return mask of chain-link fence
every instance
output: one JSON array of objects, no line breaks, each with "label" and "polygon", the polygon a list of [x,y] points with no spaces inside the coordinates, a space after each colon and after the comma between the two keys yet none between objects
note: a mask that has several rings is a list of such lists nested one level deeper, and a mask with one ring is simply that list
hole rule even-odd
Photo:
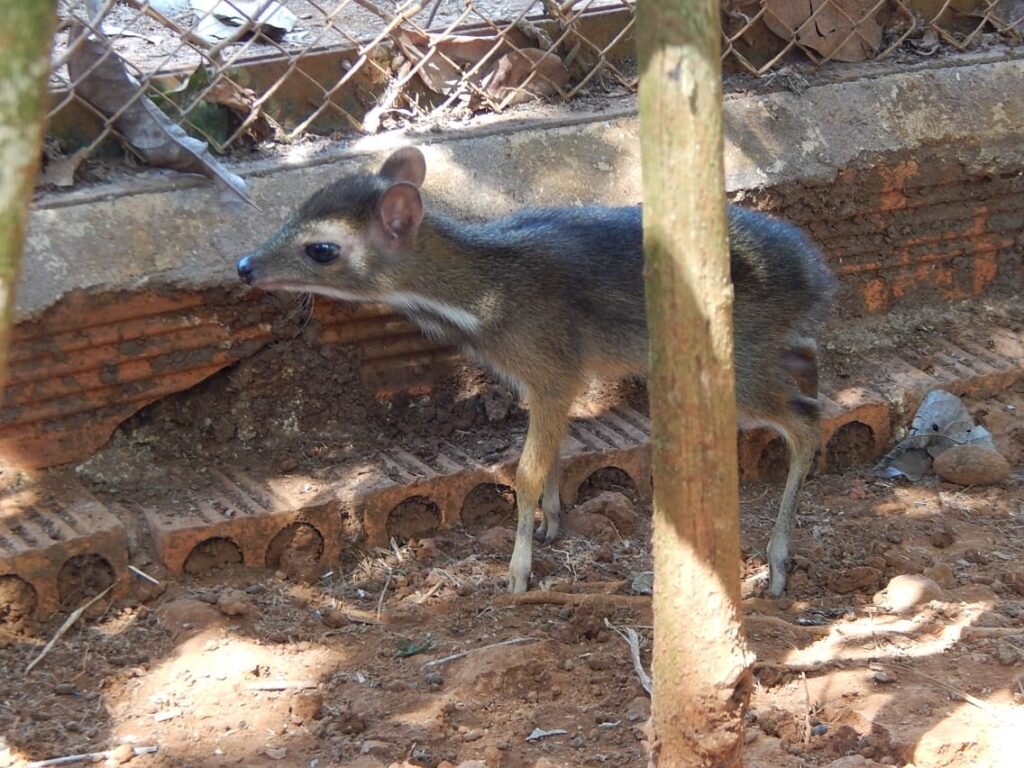
[{"label": "chain-link fence", "polygon": [[[53,93],[45,184],[70,185],[80,161],[118,143],[146,163],[206,173],[217,163],[211,155],[272,141],[292,142],[302,137],[365,134],[413,123],[437,124],[537,99],[568,101],[580,96],[630,91],[636,86],[634,23],[635,0],[412,0],[399,4],[394,0],[62,0],[51,79]],[[994,41],[1018,42],[1024,29],[1024,0],[722,0],[723,58],[726,70],[763,75],[787,62],[854,62],[894,55],[926,56]]]}]

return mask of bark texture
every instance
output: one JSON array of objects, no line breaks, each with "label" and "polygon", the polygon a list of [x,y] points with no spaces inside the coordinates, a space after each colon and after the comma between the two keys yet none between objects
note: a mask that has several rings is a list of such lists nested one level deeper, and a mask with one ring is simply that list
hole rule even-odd
[{"label": "bark texture", "polygon": [[750,655],[742,638],[739,610],[739,526],[735,404],[732,355],[732,288],[730,280],[724,188],[719,0],[647,0],[638,4],[638,48],[640,56],[640,110],[648,325],[651,338],[649,390],[653,436],[655,592],[653,670],[654,684],[652,766],[740,766],[745,714],[751,690]]},{"label": "bark texture", "polygon": [[47,93],[46,87],[52,37],[54,29],[56,1],[52,0],[7,0],[0,30],[0,389],[4,385],[7,375],[7,354],[14,296],[30,203],[41,154],[42,122]]}]

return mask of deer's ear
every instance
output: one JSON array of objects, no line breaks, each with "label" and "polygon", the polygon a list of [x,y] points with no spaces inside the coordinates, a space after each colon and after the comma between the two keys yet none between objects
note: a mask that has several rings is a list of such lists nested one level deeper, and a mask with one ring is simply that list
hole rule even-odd
[{"label": "deer's ear", "polygon": [[380,170],[379,175],[391,181],[398,182],[406,182],[418,188],[422,186],[426,174],[425,159],[418,148],[409,147],[396,150],[384,163]]},{"label": "deer's ear", "polygon": [[409,182],[402,181],[394,184],[385,191],[378,204],[378,223],[381,229],[385,243],[394,244],[409,244],[413,241],[424,214],[423,202],[418,188]]}]

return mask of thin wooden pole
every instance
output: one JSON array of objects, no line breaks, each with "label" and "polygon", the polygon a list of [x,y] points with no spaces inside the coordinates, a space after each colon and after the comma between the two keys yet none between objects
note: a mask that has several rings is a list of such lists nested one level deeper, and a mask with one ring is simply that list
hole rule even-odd
[{"label": "thin wooden pole", "polygon": [[55,25],[56,0],[8,0],[0,30],[0,390],[6,382],[9,333],[29,206],[41,156],[42,124],[47,93],[46,85],[49,68],[49,57]]},{"label": "thin wooden pole", "polygon": [[648,327],[651,336],[649,390],[653,435],[655,591],[654,595],[653,712],[655,740],[650,761],[665,766],[740,767],[745,714],[751,690],[750,655],[742,638],[739,610],[739,570],[740,566],[736,422],[732,353],[732,303],[724,190],[719,0],[643,0],[638,5],[638,47],[640,58],[640,107]]}]

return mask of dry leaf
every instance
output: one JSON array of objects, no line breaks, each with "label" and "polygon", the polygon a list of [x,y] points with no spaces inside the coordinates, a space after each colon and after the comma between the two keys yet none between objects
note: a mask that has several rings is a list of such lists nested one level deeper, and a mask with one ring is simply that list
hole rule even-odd
[{"label": "dry leaf", "polygon": [[[493,72],[493,77],[484,83],[486,93],[497,102],[502,102],[510,90],[516,94],[508,101],[510,105],[523,103],[537,97],[544,97],[553,95],[568,83],[569,74],[559,57],[551,53],[538,49],[525,49],[520,51],[509,51],[499,58]],[[529,79],[534,69],[537,73],[533,78]]]},{"label": "dry leaf", "polygon": [[78,167],[88,154],[83,148],[70,155],[51,158],[47,158],[45,168],[39,176],[37,183],[42,186],[50,185],[60,188],[66,188],[74,186],[74,177]]},{"label": "dry leaf", "polygon": [[883,30],[878,20],[880,11],[877,0],[765,0],[764,21],[773,32],[784,40],[795,39],[800,46],[814,51],[826,59],[848,62],[860,62],[870,57],[880,48]]},{"label": "dry leaf", "polygon": [[[499,103],[510,90],[518,91],[509,104],[517,104],[534,98],[552,95],[569,81],[569,74],[558,55],[530,46],[522,31],[515,30],[507,36],[429,35],[400,28],[393,35],[404,55],[414,64],[426,59],[418,74],[423,83],[435,93],[447,95],[465,79],[465,73],[481,64],[469,81],[483,87],[486,94]],[[480,97],[474,96],[470,106],[479,106]],[[538,74],[529,79],[535,68]]]},{"label": "dry leaf", "polygon": [[245,181],[226,169],[210,155],[206,143],[192,137],[172,121],[145,95],[133,100],[142,86],[127,70],[122,60],[110,47],[107,40],[91,35],[84,36],[81,25],[74,26],[69,37],[69,47],[73,52],[68,60],[68,70],[76,95],[110,118],[124,109],[113,125],[143,160],[152,165],[211,177],[220,189],[222,200],[242,200],[251,205],[255,205],[247,195]]},{"label": "dry leaf", "polygon": [[[259,33],[272,40],[279,41],[296,27],[297,17],[279,2],[273,2],[266,4],[260,0],[189,0],[198,21],[196,32],[199,36],[214,43],[229,39],[243,28]],[[261,14],[259,10],[266,5]]]}]

